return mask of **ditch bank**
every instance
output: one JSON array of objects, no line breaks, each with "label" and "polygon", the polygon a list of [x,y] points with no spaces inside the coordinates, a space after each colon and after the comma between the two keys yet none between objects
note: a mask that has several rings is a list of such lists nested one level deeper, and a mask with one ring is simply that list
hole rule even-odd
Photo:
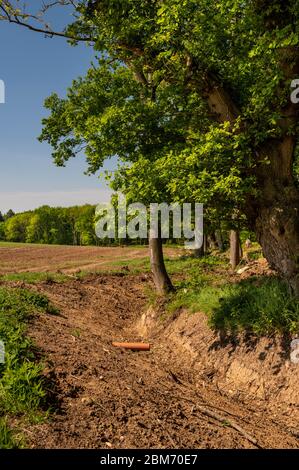
[{"label": "ditch bank", "polygon": [[258,337],[251,333],[228,334],[224,332],[215,332],[209,327],[206,314],[200,312],[192,314],[186,311],[182,311],[161,321],[161,310],[150,307],[142,316],[138,322],[137,328],[142,337],[153,342],[168,345],[170,361],[183,361],[187,367],[191,367],[198,381],[215,385],[220,391],[235,398],[247,401],[251,400],[265,402],[272,405],[286,408],[286,412],[291,411],[296,413],[295,419],[299,420],[298,408],[299,402],[299,365],[291,362],[291,337],[276,335],[269,337]]},{"label": "ditch bank", "polygon": [[[27,331],[44,361],[45,367],[43,371],[47,394],[47,401],[51,408],[51,418],[43,422],[21,427],[27,447],[52,449],[69,448],[120,448],[167,448],[207,449],[216,448],[298,448],[298,415],[294,397],[291,404],[275,402],[264,397],[258,399],[252,383],[249,388],[245,365],[249,370],[254,361],[251,355],[254,349],[246,351],[245,345],[218,345],[219,339],[207,326],[203,314],[188,315],[185,311],[161,323],[160,314],[150,309],[145,312],[147,298],[143,291],[149,280],[143,275],[91,275],[83,279],[69,280],[63,283],[43,282],[30,286],[23,283],[10,283],[9,287],[28,288],[46,295],[59,313],[34,315]],[[151,351],[133,352],[114,347],[113,342],[137,342],[150,339]],[[246,379],[243,384],[244,397],[241,393],[242,387],[241,373],[236,371],[234,359],[239,361]],[[271,385],[276,380],[272,372]],[[277,381],[282,372],[276,372]]]}]

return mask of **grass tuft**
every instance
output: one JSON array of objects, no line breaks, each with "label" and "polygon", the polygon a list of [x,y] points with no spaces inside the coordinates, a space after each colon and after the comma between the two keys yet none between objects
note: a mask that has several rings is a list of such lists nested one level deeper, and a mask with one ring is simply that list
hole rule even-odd
[{"label": "grass tuft", "polygon": [[277,332],[284,333],[299,333],[299,302],[289,292],[285,283],[278,278],[270,277],[266,278],[253,278],[210,292],[213,299],[213,305],[207,303],[207,309],[210,316],[210,323],[212,327],[232,332],[240,330],[248,330],[259,335],[269,334]]},{"label": "grass tuft", "polygon": [[53,307],[45,296],[26,289],[0,288],[0,339],[5,345],[5,362],[0,364],[0,448],[11,448],[22,445],[20,440],[13,439],[17,431],[10,430],[7,424],[7,419],[12,417],[20,422],[39,422],[46,414],[41,410],[45,404],[45,392],[43,387],[42,366],[36,359],[32,341],[26,335],[27,322],[35,313],[57,313],[57,309]]},{"label": "grass tuft", "polygon": [[0,449],[13,449],[21,447],[21,441],[16,438],[13,434],[13,433],[10,429],[5,418],[0,418]]},{"label": "grass tuft", "polygon": [[212,328],[229,332],[235,332],[244,330],[252,332],[258,335],[265,335],[277,332],[282,333],[299,333],[299,302],[289,292],[284,282],[275,277],[254,277],[238,282],[233,282],[225,268],[223,261],[212,258],[195,259],[189,258],[173,261],[168,261],[168,271],[180,276],[176,284],[176,292],[169,296],[167,307],[169,314],[182,309],[186,309],[193,313],[200,310],[209,316],[209,323]]},{"label": "grass tuft", "polygon": [[62,283],[69,280],[69,276],[61,273],[26,272],[19,273],[11,273],[0,276],[0,280],[7,281],[21,281],[25,282],[29,284],[33,284],[43,282],[53,282]]}]

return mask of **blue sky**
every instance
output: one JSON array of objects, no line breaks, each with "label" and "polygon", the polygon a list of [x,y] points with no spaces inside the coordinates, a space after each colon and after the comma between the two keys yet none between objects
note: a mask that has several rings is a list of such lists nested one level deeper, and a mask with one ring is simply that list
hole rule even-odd
[{"label": "blue sky", "polygon": [[[6,104],[0,104],[0,211],[5,212],[10,208],[16,211],[31,209],[44,204],[67,206],[74,204],[96,203],[108,200],[110,191],[97,176],[84,176],[86,165],[83,156],[71,160],[65,168],[56,168],[52,162],[50,146],[37,142],[37,138],[41,130],[41,119],[48,113],[43,107],[44,99],[53,92],[63,95],[74,78],[85,74],[93,58],[93,50],[84,43],[72,48],[63,38],[47,38],[43,35],[0,21],[0,80],[5,81],[6,93]],[[61,10],[53,14],[52,22],[59,28],[68,18]],[[114,163],[110,161],[105,168],[112,168]],[[39,3],[35,0],[30,3],[35,6]]]}]

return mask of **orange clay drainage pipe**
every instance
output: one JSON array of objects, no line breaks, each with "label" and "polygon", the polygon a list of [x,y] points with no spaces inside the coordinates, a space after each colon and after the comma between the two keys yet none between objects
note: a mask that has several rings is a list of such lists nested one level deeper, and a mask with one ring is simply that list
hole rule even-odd
[{"label": "orange clay drainage pipe", "polygon": [[128,343],[116,342],[112,342],[112,345],[115,347],[128,349],[140,351],[149,351],[150,349],[150,344],[148,343]]}]

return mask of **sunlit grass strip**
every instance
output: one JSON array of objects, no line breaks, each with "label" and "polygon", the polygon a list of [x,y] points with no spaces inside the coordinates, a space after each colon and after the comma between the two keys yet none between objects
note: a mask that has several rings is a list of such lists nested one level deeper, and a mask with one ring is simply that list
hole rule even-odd
[{"label": "sunlit grass strip", "polygon": [[27,323],[33,315],[47,312],[57,315],[57,310],[50,304],[48,299],[44,296],[26,289],[0,288],[0,339],[5,345],[5,363],[0,365],[0,448],[23,447],[23,440],[18,429],[10,429],[8,424],[12,419],[20,424],[26,422],[38,422],[46,417],[46,413],[43,409],[45,404],[45,393],[42,375],[42,365],[36,359],[32,342],[26,335]]},{"label": "sunlit grass strip", "polygon": [[284,334],[299,333],[299,302],[289,292],[287,287],[283,281],[276,277],[262,276],[253,277],[239,282],[232,281],[224,265],[222,270],[220,264],[212,257],[199,260],[190,258],[178,260],[168,262],[168,271],[175,273],[182,273],[182,278],[176,284],[176,292],[169,297],[166,309],[170,313],[183,309],[193,312],[202,311],[208,315],[209,323],[212,328],[229,332],[249,331],[259,335],[267,335],[278,332]]},{"label": "sunlit grass strip", "polygon": [[22,281],[31,284],[48,281],[49,282],[54,282],[61,283],[66,281],[70,279],[68,275],[61,273],[36,272],[35,272],[22,272],[18,273],[11,273],[0,275],[0,280],[5,281]]}]

